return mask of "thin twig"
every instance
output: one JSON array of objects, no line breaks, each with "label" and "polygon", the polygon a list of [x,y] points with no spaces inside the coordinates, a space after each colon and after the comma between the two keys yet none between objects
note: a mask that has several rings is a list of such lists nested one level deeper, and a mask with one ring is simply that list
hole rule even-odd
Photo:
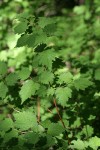
[{"label": "thin twig", "polygon": [[40,99],[38,97],[37,102],[37,121],[40,122]]},{"label": "thin twig", "polygon": [[49,108],[48,111],[52,114],[53,114],[51,110]]},{"label": "thin twig", "polygon": [[20,111],[15,109],[15,108],[12,109],[19,113]]},{"label": "thin twig", "polygon": [[[60,115],[58,107],[55,99],[54,100],[54,104],[56,108],[59,118],[64,128],[66,128],[66,127]],[[70,140],[68,136],[66,136],[67,139],[69,144],[70,144]]]},{"label": "thin twig", "polygon": [[55,99],[54,100],[54,104],[56,108],[57,112],[57,113],[62,124],[65,129],[66,127],[60,115],[58,107]]}]

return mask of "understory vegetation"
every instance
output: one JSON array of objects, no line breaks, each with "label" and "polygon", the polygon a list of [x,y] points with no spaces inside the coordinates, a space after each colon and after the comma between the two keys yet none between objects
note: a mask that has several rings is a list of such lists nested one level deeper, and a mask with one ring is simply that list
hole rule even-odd
[{"label": "understory vegetation", "polygon": [[100,0],[95,0],[91,1],[85,0],[83,5],[70,6],[74,8],[67,9],[60,5],[56,6],[57,2],[48,0],[36,1],[25,1],[19,0],[11,1],[0,1],[0,20],[2,24],[0,28],[0,150],[100,150]]}]

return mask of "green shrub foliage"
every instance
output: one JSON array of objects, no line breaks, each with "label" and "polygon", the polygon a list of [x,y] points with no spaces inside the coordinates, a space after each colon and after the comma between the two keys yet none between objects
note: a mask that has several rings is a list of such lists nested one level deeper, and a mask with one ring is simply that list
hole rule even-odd
[{"label": "green shrub foliage", "polygon": [[18,53],[14,53],[14,58],[8,56],[6,61],[0,61],[0,149],[3,150],[52,150],[75,150],[97,150],[100,146],[100,111],[99,107],[100,103],[100,47],[100,1],[95,0],[91,6],[88,0],[86,5],[76,6],[71,13],[64,12],[65,16],[49,18],[41,17],[36,17],[27,13],[23,13],[18,15],[14,29],[15,34],[17,34],[18,38],[17,43],[15,48]]}]

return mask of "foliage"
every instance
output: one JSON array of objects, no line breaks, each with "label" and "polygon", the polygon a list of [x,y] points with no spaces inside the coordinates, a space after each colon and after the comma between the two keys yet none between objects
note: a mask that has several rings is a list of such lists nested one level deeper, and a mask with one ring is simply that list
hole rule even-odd
[{"label": "foliage", "polygon": [[[100,67],[100,54],[99,43],[100,31],[99,27],[100,1],[95,0],[91,6],[88,0],[85,5],[75,7],[71,13],[64,12],[66,16],[49,18],[41,17],[36,17],[29,12],[18,15],[15,23],[14,30],[15,34],[17,34],[17,42],[13,53],[10,49],[8,53],[13,55],[4,59],[0,56],[0,115],[0,147],[2,150],[8,149],[14,150],[18,149],[23,150],[41,150],[39,149],[48,150],[52,149],[63,150],[69,149],[86,150],[92,149],[94,150],[99,149],[100,145],[100,118],[99,116],[100,112],[99,108],[100,90]],[[3,52],[7,55],[7,52]]]}]

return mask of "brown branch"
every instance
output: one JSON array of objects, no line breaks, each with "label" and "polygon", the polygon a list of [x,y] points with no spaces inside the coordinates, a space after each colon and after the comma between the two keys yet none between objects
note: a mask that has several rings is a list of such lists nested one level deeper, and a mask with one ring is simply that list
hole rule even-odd
[{"label": "brown branch", "polygon": [[[60,115],[58,107],[55,99],[54,100],[54,104],[56,108],[57,112],[57,113],[62,124],[65,129],[66,127]],[[70,140],[68,136],[65,137],[68,139],[68,143],[70,144]]]},{"label": "brown branch", "polygon": [[66,127],[63,121],[59,112],[59,111],[55,98],[54,100],[54,104],[56,108],[57,112],[57,113],[62,124],[65,129]]},{"label": "brown branch", "polygon": [[53,114],[51,110],[49,108],[48,111],[49,112],[52,114]]},{"label": "brown branch", "polygon": [[39,124],[40,121],[40,99],[38,97],[37,102],[37,120]]}]

